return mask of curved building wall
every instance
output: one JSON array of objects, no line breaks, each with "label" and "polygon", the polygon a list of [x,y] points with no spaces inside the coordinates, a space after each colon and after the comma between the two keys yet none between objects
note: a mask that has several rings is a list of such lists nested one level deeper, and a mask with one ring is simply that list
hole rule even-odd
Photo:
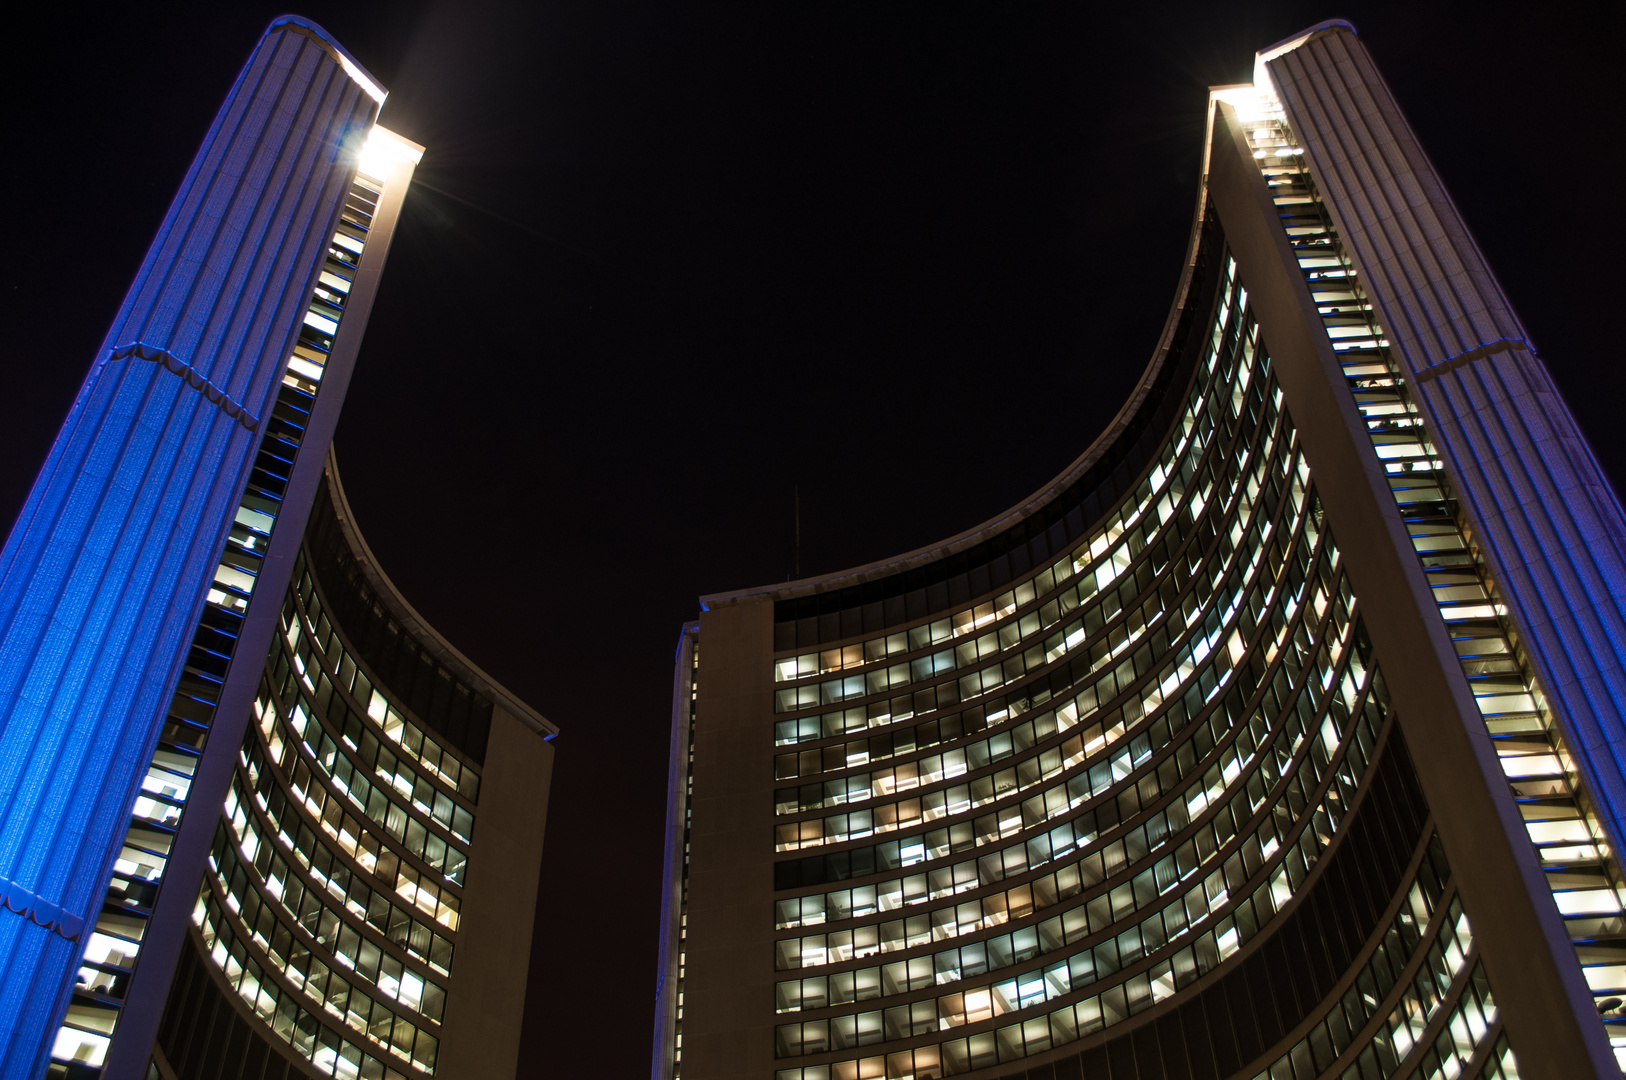
[{"label": "curved building wall", "polygon": [[1441,494],[1443,468],[1380,358],[1388,343],[1349,297],[1329,297],[1335,263],[1307,181],[1281,116],[1242,123],[1222,90],[1212,106],[1210,166],[1180,295],[1152,364],[1113,428],[1058,480],[1010,513],[939,546],[824,579],[710,597],[680,646],[669,825],[672,837],[653,1076],[795,1080],[935,1077],[1292,1078],[1619,1075],[1597,1016],[1614,981],[1620,907],[1610,855],[1559,736],[1513,663],[1515,632],[1472,558],[1471,525]]},{"label": "curved building wall", "polygon": [[256,1074],[355,1077],[471,1076],[513,1070],[525,983],[527,947],[539,865],[554,728],[494,684],[429,630],[387,583],[351,524],[331,461],[295,565],[191,917],[192,932],[158,1032],[156,1054],[164,1072],[186,1080]]}]

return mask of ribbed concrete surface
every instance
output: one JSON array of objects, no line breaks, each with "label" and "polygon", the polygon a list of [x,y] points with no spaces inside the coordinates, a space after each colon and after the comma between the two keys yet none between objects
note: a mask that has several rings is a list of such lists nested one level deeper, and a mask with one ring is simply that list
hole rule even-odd
[{"label": "ribbed concrete surface", "polygon": [[[139,341],[170,353],[257,418],[268,410],[349,180],[345,146],[360,139],[377,105],[344,71],[334,50],[304,27],[285,23],[268,30],[224,103],[156,237],[0,557],[0,875],[80,918],[102,897],[137,789],[260,435],[159,362],[109,358],[116,347]],[[9,910],[0,913],[0,1077],[39,1076],[82,944]]]},{"label": "ribbed concrete surface", "polygon": [[[1508,602],[1546,693],[1619,852],[1626,833],[1626,516],[1541,360],[1526,346],[1491,353],[1412,383],[1504,599]],[[1346,29],[1332,29],[1267,63],[1270,76],[1383,327],[1414,375],[1500,339],[1530,340],[1363,45]]]}]

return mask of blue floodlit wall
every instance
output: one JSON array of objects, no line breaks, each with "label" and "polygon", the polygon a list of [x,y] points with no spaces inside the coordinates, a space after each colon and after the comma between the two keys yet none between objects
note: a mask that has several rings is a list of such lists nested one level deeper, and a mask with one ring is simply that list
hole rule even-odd
[{"label": "blue floodlit wall", "polygon": [[318,28],[287,17],[274,22],[251,56],[211,127],[91,369],[0,557],[0,1048],[0,1077],[34,1078],[42,1069],[78,957],[89,908],[100,900],[167,702],[172,695],[200,609],[353,170],[354,151],[376,115],[377,102]]}]

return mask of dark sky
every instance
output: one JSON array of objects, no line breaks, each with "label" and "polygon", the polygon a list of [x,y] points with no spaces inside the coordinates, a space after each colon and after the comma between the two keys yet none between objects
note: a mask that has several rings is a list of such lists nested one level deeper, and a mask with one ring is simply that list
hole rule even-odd
[{"label": "dark sky", "polygon": [[[974,525],[1027,495],[1077,457],[1112,416],[1151,353],[1172,297],[1197,189],[1206,85],[1250,79],[1253,51],[1336,13],[1356,22],[1617,486],[1626,469],[1619,425],[1620,86],[1614,75],[1620,29],[1584,20],[1605,6],[1241,3],[1116,5],[762,3],[311,4],[304,7],[392,90],[382,122],[428,147],[394,245],[338,433],[337,450],[358,522],[389,575],[449,641],[561,726],[520,1076],[636,1077],[648,1071],[672,649],[700,594],[784,580],[794,567],[793,498],[800,492],[803,573],[825,573],[917,547]],[[0,425],[0,520],[11,522],[208,122],[275,7],[239,3],[102,11],[43,4],[9,34],[4,425]]]}]

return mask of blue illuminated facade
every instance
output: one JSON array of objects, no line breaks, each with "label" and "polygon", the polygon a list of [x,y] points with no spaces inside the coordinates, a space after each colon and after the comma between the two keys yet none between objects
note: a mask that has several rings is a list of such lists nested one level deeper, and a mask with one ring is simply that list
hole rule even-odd
[{"label": "blue illuminated facade", "polygon": [[[0,558],[0,1064],[0,1076],[35,1079],[54,1055],[100,1066],[133,980],[150,971],[156,993],[123,1019],[151,1032],[169,972],[154,953],[174,952],[181,930],[159,931],[165,868],[189,878],[177,902],[190,907],[207,842],[187,848],[181,826],[188,798],[208,797],[211,820],[222,793],[211,789],[208,737],[216,710],[240,729],[247,711],[221,695],[233,652],[249,650],[251,670],[262,663],[292,560],[275,558],[276,539],[287,531],[296,549],[389,241],[389,227],[359,228],[353,223],[359,158],[373,160],[368,221],[392,226],[419,150],[374,126],[384,91],[316,25],[285,16],[270,25],[219,111],[99,351]],[[134,939],[121,974],[89,989],[109,1001],[86,1026],[61,1028],[82,958],[115,899]],[[259,631],[250,601],[257,590],[273,596]],[[175,782],[153,785],[165,768]]]}]

